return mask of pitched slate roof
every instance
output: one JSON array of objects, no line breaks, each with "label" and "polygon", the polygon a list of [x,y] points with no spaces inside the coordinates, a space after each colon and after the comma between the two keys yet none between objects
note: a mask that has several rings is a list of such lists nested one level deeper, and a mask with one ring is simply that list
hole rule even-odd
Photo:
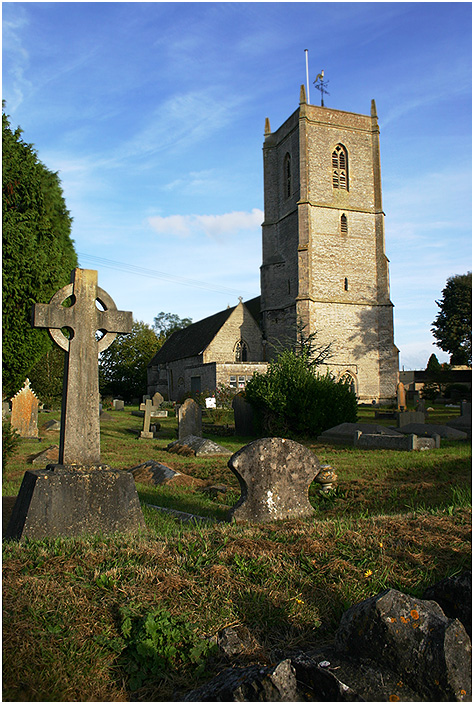
[{"label": "pitched slate roof", "polygon": [[[172,334],[158,351],[150,362],[148,366],[160,364],[201,354],[211,342],[237,306],[235,306],[219,312]],[[260,295],[243,303],[260,327]]]}]

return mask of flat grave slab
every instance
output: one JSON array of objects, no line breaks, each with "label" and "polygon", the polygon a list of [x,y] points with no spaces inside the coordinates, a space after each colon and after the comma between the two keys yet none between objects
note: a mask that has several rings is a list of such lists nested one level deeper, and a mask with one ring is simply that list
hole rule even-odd
[{"label": "flat grave slab", "polygon": [[357,431],[367,434],[371,434],[393,436],[401,436],[401,433],[397,430],[376,424],[368,423],[342,423],[321,433],[317,439],[320,442],[326,442],[330,444],[354,445],[354,436]]}]

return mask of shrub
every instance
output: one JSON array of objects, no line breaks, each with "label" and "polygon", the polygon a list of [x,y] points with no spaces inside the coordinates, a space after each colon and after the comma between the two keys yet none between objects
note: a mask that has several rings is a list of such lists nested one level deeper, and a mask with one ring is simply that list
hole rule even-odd
[{"label": "shrub", "polygon": [[355,422],[357,418],[357,399],[347,383],[341,380],[337,381],[328,373],[320,375],[308,366],[305,354],[299,355],[287,350],[280,354],[277,360],[271,362],[265,375],[256,375],[248,382],[245,397],[255,409],[261,432],[276,435],[314,436],[329,428],[344,422]]},{"label": "shrub", "polygon": [[14,452],[20,441],[20,437],[16,430],[12,428],[9,420],[2,421],[2,460],[3,468],[5,468],[8,459]]}]

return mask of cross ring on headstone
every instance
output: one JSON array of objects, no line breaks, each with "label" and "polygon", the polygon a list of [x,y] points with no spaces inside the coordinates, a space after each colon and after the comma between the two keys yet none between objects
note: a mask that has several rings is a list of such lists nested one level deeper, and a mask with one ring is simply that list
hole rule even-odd
[{"label": "cross ring on headstone", "polygon": [[[71,283],[54,294],[49,304],[35,304],[33,311],[33,326],[47,328],[52,338],[66,353],[63,386],[59,463],[92,466],[100,464],[99,389],[98,382],[98,355],[112,343],[118,333],[128,333],[132,331],[133,317],[131,312],[118,311],[112,298],[97,285],[97,271],[75,268],[71,275]],[[69,308],[62,305],[70,297],[72,303]],[[69,338],[63,334],[62,328],[69,330]]]}]

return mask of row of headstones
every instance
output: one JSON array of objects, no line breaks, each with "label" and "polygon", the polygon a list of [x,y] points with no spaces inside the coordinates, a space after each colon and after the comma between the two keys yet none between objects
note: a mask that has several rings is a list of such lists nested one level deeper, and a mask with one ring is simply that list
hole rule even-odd
[{"label": "row of headstones", "polygon": [[[35,393],[31,388],[30,381],[26,379],[24,386],[12,399],[11,424],[23,438],[38,438],[38,417],[39,401]],[[202,438],[202,414],[201,407],[192,399],[187,399],[184,403],[176,407],[178,422],[178,435],[179,439],[192,435]],[[251,435],[253,431],[253,414],[251,406],[241,396],[235,395],[232,405],[234,412],[236,431],[237,435]],[[164,399],[160,393],[156,392],[153,397],[145,395],[139,411],[144,411],[144,425],[140,437],[147,438],[154,437],[154,433],[150,430],[152,417],[157,417],[157,413],[167,416],[167,411],[159,411]],[[416,411],[404,411],[397,414],[398,426],[402,427],[410,422],[423,423],[425,419],[424,409],[421,405]],[[472,403],[464,400],[461,404],[461,415],[471,415]],[[113,399],[113,410],[124,410],[124,401],[120,399]]]}]

